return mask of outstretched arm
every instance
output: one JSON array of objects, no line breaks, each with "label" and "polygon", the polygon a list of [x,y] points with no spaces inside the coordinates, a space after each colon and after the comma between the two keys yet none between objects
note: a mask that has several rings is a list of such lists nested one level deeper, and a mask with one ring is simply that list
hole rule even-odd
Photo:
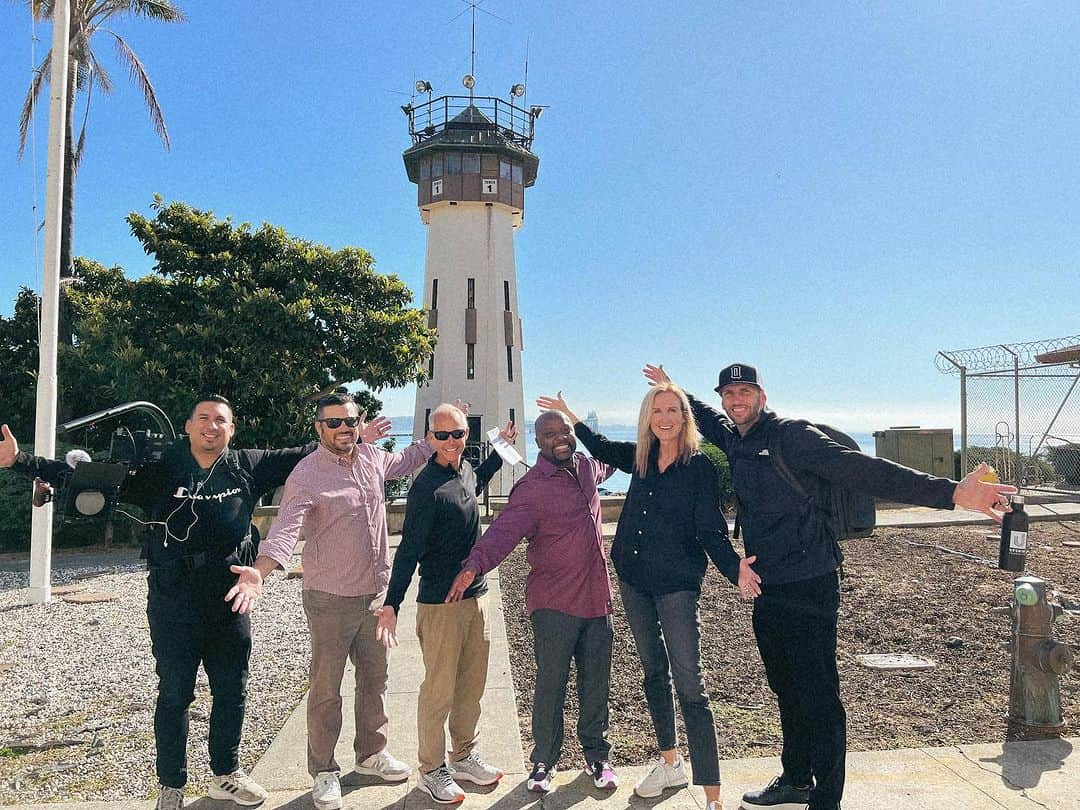
[{"label": "outstretched arm", "polygon": [[989,466],[984,462],[962,479],[957,485],[953,495],[953,503],[962,508],[981,512],[993,518],[996,522],[1001,523],[1005,513],[1012,511],[1009,502],[1008,495],[1018,492],[1016,487],[1006,484],[985,482],[980,479],[989,471]]},{"label": "outstretched arm", "polygon": [[571,410],[562,395],[561,389],[555,397],[545,396],[541,396],[536,399],[537,406],[546,410],[553,410],[561,413],[566,416],[572,426],[581,421],[577,415]]}]

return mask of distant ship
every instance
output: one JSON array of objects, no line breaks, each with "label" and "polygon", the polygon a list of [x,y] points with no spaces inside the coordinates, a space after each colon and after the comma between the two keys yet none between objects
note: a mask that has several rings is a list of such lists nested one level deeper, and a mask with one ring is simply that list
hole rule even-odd
[{"label": "distant ship", "polygon": [[597,412],[594,410],[590,410],[584,420],[584,423],[592,432],[597,433],[599,432],[599,422]]}]

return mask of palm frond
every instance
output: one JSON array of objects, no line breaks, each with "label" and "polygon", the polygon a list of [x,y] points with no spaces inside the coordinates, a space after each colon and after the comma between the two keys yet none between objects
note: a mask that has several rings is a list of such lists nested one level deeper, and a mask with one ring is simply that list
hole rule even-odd
[{"label": "palm frond", "polygon": [[34,110],[40,98],[42,90],[48,81],[51,69],[51,49],[39,65],[35,72],[31,83],[24,100],[19,123],[19,140],[18,157],[22,157],[24,153]]},{"label": "palm frond", "polygon": [[185,22],[187,18],[181,10],[168,0],[129,0],[123,4],[128,6],[131,13],[135,15],[166,22]]},{"label": "palm frond", "polygon": [[105,95],[112,95],[114,87],[110,72],[98,59],[95,54],[91,52],[90,56],[91,60],[92,72]]},{"label": "palm frond", "polygon": [[110,31],[115,40],[115,47],[117,58],[128,66],[131,79],[136,82],[142,92],[152,125],[167,151],[171,149],[171,145],[162,111],[158,103],[155,91],[141,62],[133,51],[121,37]]}]

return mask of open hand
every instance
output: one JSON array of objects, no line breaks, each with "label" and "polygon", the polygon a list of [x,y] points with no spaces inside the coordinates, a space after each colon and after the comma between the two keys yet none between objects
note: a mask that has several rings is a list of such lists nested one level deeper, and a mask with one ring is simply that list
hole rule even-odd
[{"label": "open hand", "polygon": [[227,593],[224,598],[227,602],[232,602],[231,608],[234,613],[249,614],[253,611],[257,600],[261,594],[263,579],[262,575],[257,568],[249,566],[230,565],[230,571],[238,576],[237,582]]},{"label": "open hand", "polygon": [[750,567],[757,560],[755,555],[740,560],[738,578],[738,588],[743,599],[751,600],[761,595],[760,583],[762,578]]},{"label": "open hand", "polygon": [[646,364],[643,369],[643,373],[649,382],[651,387],[660,383],[670,383],[671,379],[665,371],[662,364],[656,365]]},{"label": "open hand", "polygon": [[989,464],[982,462],[959,482],[953,494],[953,501],[956,506],[974,511],[979,511],[993,518],[997,523],[1001,523],[1004,514],[1011,511],[1008,495],[1018,492],[1015,486],[1006,484],[985,482],[979,479],[989,471]]},{"label": "open hand", "polygon": [[513,445],[516,439],[518,434],[513,422],[509,420],[506,426],[498,435],[509,444]]},{"label": "open hand", "polygon": [[393,607],[384,605],[373,612],[378,618],[376,633],[377,640],[382,642],[387,649],[391,649],[399,645],[396,633],[397,615]]},{"label": "open hand", "polygon": [[476,576],[476,572],[470,569],[466,568],[459,573],[454,580],[450,588],[444,601],[447,603],[460,601],[464,593],[472,583]]},{"label": "open hand", "polygon": [[555,397],[545,396],[541,396],[536,399],[537,406],[543,409],[556,411],[565,415],[569,420],[572,426],[580,420],[569,407],[563,397],[561,389]]},{"label": "open hand", "polygon": [[384,438],[390,433],[392,426],[391,420],[383,416],[379,416],[372,419],[371,422],[366,423],[362,420],[366,412],[361,416],[360,431],[360,436],[363,443],[374,443]]}]

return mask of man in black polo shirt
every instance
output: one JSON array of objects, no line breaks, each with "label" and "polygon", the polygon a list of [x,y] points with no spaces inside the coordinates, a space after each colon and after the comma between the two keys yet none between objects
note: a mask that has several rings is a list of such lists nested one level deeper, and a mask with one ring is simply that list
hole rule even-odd
[{"label": "man in black polo shirt", "polygon": [[[766,396],[761,377],[753,366],[735,363],[721,370],[716,390],[721,396],[723,414],[688,395],[701,434],[725,452],[731,466],[733,488],[738,499],[746,556],[757,555],[754,569],[762,583],[742,588],[744,598],[754,598],[753,628],[768,680],[778,700],[783,739],[782,774],[764,789],[744,794],[741,805],[746,810],[839,810],[845,778],[846,716],[840,695],[836,650],[839,585],[837,571],[844,556],[814,495],[831,483],[895,501],[945,509],[956,506],[982,512],[1000,522],[1013,486],[980,482],[984,464],[958,482],[928,475],[839,445],[805,420],[783,420],[765,408]],[[769,446],[781,449],[784,462],[812,496],[806,499],[782,478],[770,458]],[[670,381],[662,366],[646,366],[643,373],[653,383]]]},{"label": "man in black polo shirt", "polygon": [[[438,803],[458,803],[465,797],[455,779],[486,785],[499,781],[503,773],[483,761],[476,750],[481,699],[486,683],[490,641],[486,582],[482,575],[473,582],[460,601],[445,603],[450,587],[481,533],[477,497],[501,466],[501,457],[493,451],[475,471],[462,455],[468,435],[466,414],[454,405],[442,404],[432,412],[427,440],[437,450],[409,489],[402,539],[395,557],[385,605],[380,611],[378,634],[389,646],[396,643],[397,614],[418,563],[420,574],[416,628],[426,670],[418,701],[420,785]],[[447,767],[444,728],[449,718],[452,750]],[[517,433],[511,422],[500,434],[512,445]]]}]

